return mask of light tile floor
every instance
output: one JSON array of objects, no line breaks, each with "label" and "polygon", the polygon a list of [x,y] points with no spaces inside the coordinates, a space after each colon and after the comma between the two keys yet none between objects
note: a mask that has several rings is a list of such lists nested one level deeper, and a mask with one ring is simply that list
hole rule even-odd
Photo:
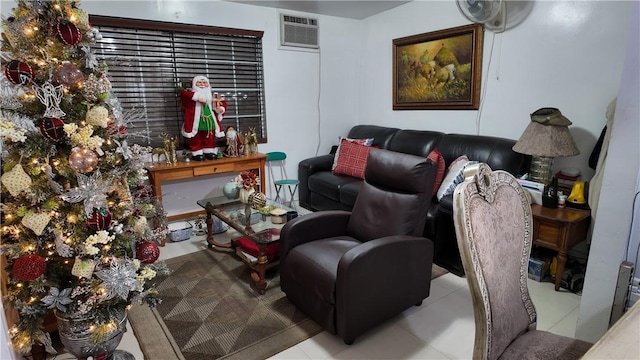
[{"label": "light tile floor", "polygon": [[[300,360],[313,359],[471,359],[474,335],[474,322],[471,298],[465,278],[461,278],[451,274],[446,274],[432,281],[430,296],[418,307],[413,307],[389,321],[357,338],[352,346],[348,346],[339,338],[327,332],[323,332],[273,356],[271,359],[296,359]],[[580,302],[580,296],[564,290],[556,292],[552,283],[545,282],[541,283],[529,280],[529,290],[538,314],[538,329],[573,337],[575,330]],[[202,236],[193,236],[190,240],[175,243],[169,242],[161,250],[160,259],[167,259],[206,248],[206,242]],[[143,359],[143,355],[130,327],[118,348],[127,351],[134,355],[136,359]],[[234,230],[231,229],[215,238],[220,241],[234,237]]]}]

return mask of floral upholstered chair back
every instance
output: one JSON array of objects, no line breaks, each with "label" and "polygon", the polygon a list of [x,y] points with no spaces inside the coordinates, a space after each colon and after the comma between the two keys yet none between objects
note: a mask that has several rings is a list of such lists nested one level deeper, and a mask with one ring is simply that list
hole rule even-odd
[{"label": "floral upholstered chair back", "polygon": [[458,243],[473,302],[476,328],[473,359],[497,359],[515,338],[527,331],[535,328],[536,312],[527,290],[527,278],[528,262],[532,239],[532,221],[531,208],[523,189],[512,175],[504,171],[492,171],[488,165],[481,163],[474,175],[468,175],[465,181],[456,188],[454,195],[454,221]]}]

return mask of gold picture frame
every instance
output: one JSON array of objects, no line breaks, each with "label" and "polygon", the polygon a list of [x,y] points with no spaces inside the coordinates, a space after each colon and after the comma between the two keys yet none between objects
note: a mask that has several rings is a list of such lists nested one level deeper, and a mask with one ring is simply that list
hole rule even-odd
[{"label": "gold picture frame", "polygon": [[479,23],[400,38],[393,40],[393,110],[431,110],[479,109],[480,93],[483,41],[483,26]]}]

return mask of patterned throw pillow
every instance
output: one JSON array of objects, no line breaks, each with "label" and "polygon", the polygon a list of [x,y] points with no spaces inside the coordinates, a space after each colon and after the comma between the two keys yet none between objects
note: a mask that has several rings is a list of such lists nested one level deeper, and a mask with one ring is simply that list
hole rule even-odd
[{"label": "patterned throw pillow", "polygon": [[427,158],[432,161],[437,165],[437,171],[433,189],[432,196],[436,194],[444,177],[445,171],[445,162],[444,158],[438,149],[434,148],[428,155]]},{"label": "patterned throw pillow", "polygon": [[333,174],[338,175],[345,175],[364,179],[364,174],[367,160],[371,149],[376,147],[367,146],[363,145],[343,139],[340,146],[338,163],[336,167],[333,171]]},{"label": "patterned throw pillow", "polygon": [[339,140],[337,149],[334,157],[334,161],[332,167],[332,172],[336,167],[338,163],[340,151],[341,143],[342,145],[342,140],[345,140],[367,146],[371,146],[373,142],[374,138],[355,139],[344,137],[340,137]]},{"label": "patterned throw pillow", "polygon": [[464,181],[464,170],[466,166],[477,163],[477,161],[470,161],[466,155],[462,155],[452,162],[449,166],[447,173],[438,190],[437,195],[438,200],[447,195],[451,194],[455,191],[455,187],[459,184]]}]

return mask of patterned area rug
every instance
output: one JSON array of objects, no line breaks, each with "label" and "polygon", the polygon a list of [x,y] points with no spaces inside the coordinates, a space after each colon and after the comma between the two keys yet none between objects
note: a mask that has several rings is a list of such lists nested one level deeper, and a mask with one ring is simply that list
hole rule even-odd
[{"label": "patterned area rug", "polygon": [[157,279],[158,289],[163,302],[155,309],[139,306],[130,311],[130,322],[146,359],[185,359],[189,360],[210,359],[265,359],[322,331],[321,327],[295,308],[280,290],[277,271],[268,272],[269,283],[265,294],[260,296],[251,286],[249,269],[234,254],[204,250],[171,259],[165,261],[172,270],[171,276]]},{"label": "patterned area rug", "polygon": [[[222,359],[266,359],[322,331],[321,327],[293,306],[280,289],[277,271],[267,271],[269,281],[265,295],[259,296],[251,286],[249,269],[233,254],[204,250],[167,260],[167,264],[173,271],[170,276],[158,279],[158,288],[163,301],[155,310],[144,306],[135,307],[129,313],[129,320],[146,359],[183,359],[187,360]],[[448,272],[434,265],[432,279]]]}]

